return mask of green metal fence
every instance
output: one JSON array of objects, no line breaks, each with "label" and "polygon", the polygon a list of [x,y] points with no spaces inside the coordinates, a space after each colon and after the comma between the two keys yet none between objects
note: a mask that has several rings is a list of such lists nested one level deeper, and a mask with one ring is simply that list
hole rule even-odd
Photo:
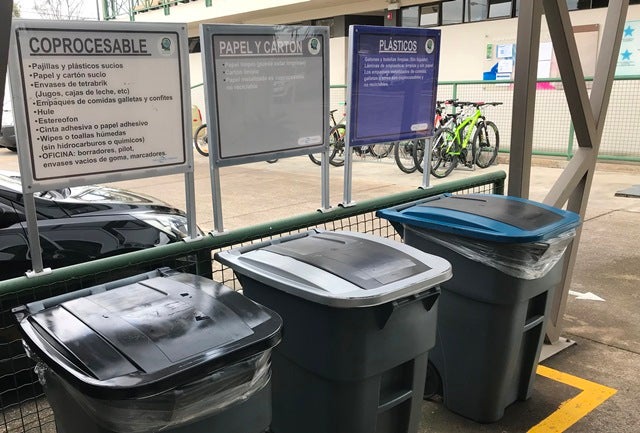
[{"label": "green metal fence", "polygon": [[436,186],[427,190],[418,189],[381,198],[360,202],[350,208],[338,208],[331,212],[323,213],[317,212],[233,231],[216,236],[208,236],[193,242],[173,244],[54,270],[51,274],[31,279],[24,277],[0,282],[0,433],[56,432],[54,418],[33,370],[34,363],[25,356],[17,327],[10,310],[16,306],[165,266],[210,277],[236,289],[240,288],[231,271],[212,261],[212,257],[215,252],[317,227],[332,230],[351,230],[399,240],[397,233],[389,223],[374,216],[376,210],[447,192],[460,193],[477,192],[503,194],[506,173],[498,171]]},{"label": "green metal fence", "polygon": [[[640,76],[617,77],[613,84],[609,108],[605,123],[599,155],[599,159],[640,162],[640,124],[637,120],[637,116],[640,111]],[[545,81],[539,81],[536,96],[533,142],[533,155],[558,156],[570,159],[578,145],[573,132],[570,115],[561,80],[556,78]],[[498,125],[500,136],[500,150],[507,153],[510,149],[511,133],[511,117],[513,109],[513,81],[468,81],[450,82],[439,82],[437,99],[441,100],[456,98],[462,101],[504,102],[501,106],[485,108],[486,117]],[[346,85],[336,85],[331,87],[331,108],[337,108],[339,101],[346,101]],[[587,90],[591,89],[592,79],[586,79]]]}]

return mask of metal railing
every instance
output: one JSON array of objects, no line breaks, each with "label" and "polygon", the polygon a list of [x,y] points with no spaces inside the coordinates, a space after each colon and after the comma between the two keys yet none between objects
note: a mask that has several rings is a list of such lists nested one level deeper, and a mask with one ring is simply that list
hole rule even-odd
[{"label": "metal railing", "polygon": [[316,212],[232,231],[215,236],[209,235],[192,242],[176,243],[54,270],[51,274],[32,278],[21,277],[0,282],[0,433],[55,432],[54,418],[33,370],[34,364],[24,353],[18,330],[11,312],[12,308],[27,303],[166,266],[212,278],[236,289],[241,288],[230,270],[211,260],[215,252],[307,230],[316,227],[332,230],[351,230],[399,240],[399,236],[388,222],[375,217],[376,210],[447,192],[458,193],[474,192],[503,194],[506,175],[502,170],[456,181],[440,184],[426,190],[418,189],[358,203],[353,207],[339,208],[327,213]]}]

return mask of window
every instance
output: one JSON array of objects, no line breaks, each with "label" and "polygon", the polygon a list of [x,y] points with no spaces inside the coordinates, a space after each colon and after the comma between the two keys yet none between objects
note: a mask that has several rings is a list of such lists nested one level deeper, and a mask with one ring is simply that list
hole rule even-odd
[{"label": "window", "polygon": [[511,17],[512,11],[512,0],[489,0],[489,18]]},{"label": "window", "polygon": [[442,2],[442,25],[454,24],[458,24],[463,22],[463,0],[453,0],[453,1]]},{"label": "window", "polygon": [[200,42],[200,38],[197,36],[195,37],[189,37],[188,41],[189,49],[189,53],[197,53],[201,52]]},{"label": "window", "polygon": [[419,18],[420,8],[417,6],[412,7],[402,8],[400,12],[400,26],[405,27],[418,27],[420,23],[420,16]]},{"label": "window", "polygon": [[489,0],[471,0],[467,2],[466,9],[466,17],[465,22],[472,22],[486,20],[488,15],[488,4]]},{"label": "window", "polygon": [[338,34],[335,21],[336,21],[335,18],[326,18],[324,19],[319,19],[314,21],[313,25],[321,26],[325,26],[329,27],[329,34],[330,38],[333,37],[343,36]]},{"label": "window", "polygon": [[420,24],[419,22],[420,27],[426,27],[437,26],[439,23],[439,7],[438,3],[433,5],[423,6],[420,9]]},{"label": "window", "polygon": [[592,1],[590,0],[567,0],[568,11],[569,10],[588,9],[592,8]]}]

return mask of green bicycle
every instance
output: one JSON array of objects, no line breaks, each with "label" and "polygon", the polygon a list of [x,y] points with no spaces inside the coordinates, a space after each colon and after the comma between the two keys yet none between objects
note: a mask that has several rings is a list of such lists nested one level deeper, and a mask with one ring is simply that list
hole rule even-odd
[{"label": "green bicycle", "polygon": [[[472,169],[474,164],[481,168],[487,168],[496,161],[499,147],[499,134],[497,126],[491,121],[486,120],[481,108],[488,105],[493,106],[501,105],[501,102],[479,103],[463,103],[468,107],[473,107],[473,113],[461,121],[454,129],[447,127],[438,129],[434,135],[431,150],[431,164],[430,168],[431,174],[438,178],[443,178],[449,175],[456,167],[460,163]],[[469,152],[469,143],[471,148]]]}]

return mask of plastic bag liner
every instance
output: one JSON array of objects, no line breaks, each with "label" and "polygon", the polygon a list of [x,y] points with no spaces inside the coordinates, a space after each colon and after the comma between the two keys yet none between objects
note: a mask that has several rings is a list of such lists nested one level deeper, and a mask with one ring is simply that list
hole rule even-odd
[{"label": "plastic bag liner", "polygon": [[271,374],[270,363],[270,349],[261,354],[218,370],[205,377],[177,388],[153,396],[137,399],[115,400],[103,400],[87,396],[68,383],[53,372],[44,364],[40,362],[36,367],[36,372],[40,378],[44,378],[45,392],[50,380],[57,380],[69,395],[103,428],[120,433],[138,433],[154,431],[161,431],[196,421],[222,411],[233,404],[246,400],[269,383]]},{"label": "plastic bag liner", "polygon": [[576,234],[575,229],[571,229],[556,237],[540,242],[510,244],[494,243],[446,233],[434,232],[426,232],[422,229],[417,229],[407,224],[404,228],[405,232],[409,232],[426,240],[443,246],[469,259],[497,269],[506,274],[520,279],[531,280],[542,278],[548,273],[563,256],[566,249],[572,241]]}]

